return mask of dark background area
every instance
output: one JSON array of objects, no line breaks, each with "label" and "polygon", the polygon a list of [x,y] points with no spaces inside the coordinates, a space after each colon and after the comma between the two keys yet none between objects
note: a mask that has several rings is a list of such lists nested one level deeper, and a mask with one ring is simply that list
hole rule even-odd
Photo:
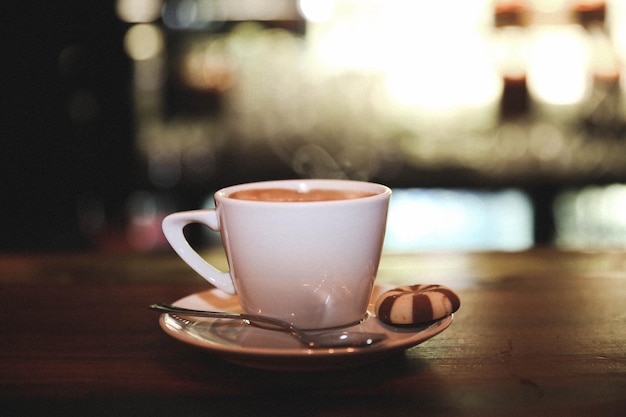
[{"label": "dark background area", "polygon": [[135,161],[132,131],[130,93],[130,63],[123,50],[122,39],[125,28],[115,15],[112,1],[63,0],[50,2],[32,1],[20,2],[3,16],[3,55],[2,116],[0,162],[0,251],[77,249],[85,246],[80,230],[77,207],[81,199],[91,194],[100,196],[112,218],[121,218],[122,203],[135,182]]}]

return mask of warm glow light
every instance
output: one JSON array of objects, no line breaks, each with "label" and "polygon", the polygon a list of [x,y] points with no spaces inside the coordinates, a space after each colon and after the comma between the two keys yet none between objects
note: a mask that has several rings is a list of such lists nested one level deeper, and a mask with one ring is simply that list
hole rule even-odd
[{"label": "warm glow light", "polygon": [[234,78],[233,71],[227,59],[218,53],[212,54],[207,51],[200,50],[188,53],[183,61],[180,68],[181,74],[186,84],[199,90],[225,91],[234,85]]},{"label": "warm glow light", "polygon": [[329,20],[337,3],[337,0],[298,0],[298,8],[302,17],[308,21],[313,22],[324,22]]},{"label": "warm glow light", "polygon": [[152,22],[158,19],[163,5],[162,0],[117,0],[115,7],[116,12],[119,18],[124,21],[134,23],[147,23]]},{"label": "warm glow light", "polygon": [[[313,18],[307,33],[308,41],[319,60],[324,66],[340,71],[352,70],[367,71],[382,75],[389,98],[396,105],[439,112],[462,111],[468,108],[495,104],[501,94],[502,82],[491,62],[484,33],[488,25],[488,0],[449,0],[434,2],[403,0],[374,0],[366,2],[346,0],[333,2],[323,2],[324,19]],[[318,8],[307,13],[305,7],[320,6],[316,1],[301,1],[301,9],[307,19],[311,16],[317,16]],[[330,18],[325,17],[327,13],[333,14]]]},{"label": "warm glow light", "polygon": [[607,23],[610,29],[612,39],[615,49],[622,60],[626,59],[626,0],[613,0],[608,3],[607,8],[608,14],[607,19]]},{"label": "warm glow light", "polygon": [[528,76],[528,85],[530,93],[537,99],[546,103],[558,105],[580,104],[589,93],[590,86],[589,63],[589,51],[584,32],[582,28],[575,26],[537,28],[529,49]]},{"label": "warm glow light", "polygon": [[[472,45],[466,44],[470,48],[457,50],[453,53],[443,54],[434,50],[423,50],[413,56],[407,55],[403,58],[398,59],[396,67],[387,69],[386,85],[389,93],[398,103],[419,108],[444,109],[452,107],[475,106],[496,102],[501,92],[501,79],[487,58],[485,51],[476,44]],[[449,50],[458,46],[457,40],[440,38],[437,43],[437,48],[443,50]]]},{"label": "warm glow light", "polygon": [[332,12],[327,22],[310,22],[307,28],[307,40],[311,47],[312,53],[316,55],[323,66],[341,71],[343,70],[356,69],[360,71],[377,71],[385,67],[389,54],[397,54],[394,50],[402,45],[391,45],[398,42],[394,34],[388,31],[390,27],[388,13],[391,8],[387,7],[379,1],[369,1],[362,4],[353,0],[337,1],[333,8],[325,11]]},{"label": "warm glow light", "polygon": [[530,7],[544,13],[551,13],[556,12],[563,9],[567,4],[570,0],[530,0]]},{"label": "warm glow light", "polygon": [[127,53],[132,59],[140,61],[150,59],[156,57],[162,50],[164,46],[163,34],[162,34],[160,29],[155,25],[149,24],[137,24],[130,28],[126,34],[124,40],[124,46]]}]

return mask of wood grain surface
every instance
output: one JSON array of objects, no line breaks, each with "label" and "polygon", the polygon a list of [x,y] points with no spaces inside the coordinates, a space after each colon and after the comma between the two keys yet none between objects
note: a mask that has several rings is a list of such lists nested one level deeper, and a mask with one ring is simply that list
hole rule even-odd
[{"label": "wood grain surface", "polygon": [[234,365],[169,337],[158,327],[158,315],[146,308],[151,302],[175,300],[210,287],[174,255],[113,255],[91,254],[21,255],[0,256],[0,400],[4,415],[163,415],[170,412],[180,416],[212,415],[333,416],[416,415],[597,416],[626,415],[626,254],[622,252],[560,252],[549,248],[517,253],[449,253],[385,254],[380,269],[378,281],[395,285],[433,283],[451,286],[461,297],[461,307],[449,329],[429,341],[380,362],[348,370],[316,372],[282,372],[258,370]]}]

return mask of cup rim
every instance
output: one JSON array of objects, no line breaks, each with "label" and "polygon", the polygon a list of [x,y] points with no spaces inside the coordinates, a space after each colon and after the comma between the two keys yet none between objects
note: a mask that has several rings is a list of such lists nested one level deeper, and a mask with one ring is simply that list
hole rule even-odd
[{"label": "cup rim", "polygon": [[[392,190],[387,186],[379,183],[355,180],[333,179],[285,179],[283,180],[275,180],[251,182],[234,185],[225,187],[215,192],[214,196],[216,200],[223,201],[235,202],[239,204],[254,204],[291,205],[295,204],[302,205],[319,204],[356,203],[376,199],[387,198],[391,196]],[[282,188],[300,189],[313,188],[347,189],[360,190],[377,193],[373,195],[358,198],[346,199],[341,199],[318,201],[295,202],[267,201],[235,199],[230,197],[232,193],[243,190],[253,188]]]}]

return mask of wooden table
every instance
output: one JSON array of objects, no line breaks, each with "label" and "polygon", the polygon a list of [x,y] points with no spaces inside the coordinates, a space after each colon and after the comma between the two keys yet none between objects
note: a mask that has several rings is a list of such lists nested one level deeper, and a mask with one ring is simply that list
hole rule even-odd
[{"label": "wooden table", "polygon": [[452,325],[440,335],[399,355],[355,369],[305,373],[265,371],[234,365],[169,337],[159,327],[156,314],[145,307],[154,301],[171,301],[209,287],[174,255],[120,255],[80,254],[0,256],[0,305],[4,316],[0,324],[0,407],[2,415],[162,415],[194,416],[201,415],[342,416],[491,415],[521,416],[626,415],[626,252],[570,253],[543,248],[520,253],[452,253],[384,255],[378,281],[394,284],[437,283],[451,286],[461,295],[462,305]]}]

